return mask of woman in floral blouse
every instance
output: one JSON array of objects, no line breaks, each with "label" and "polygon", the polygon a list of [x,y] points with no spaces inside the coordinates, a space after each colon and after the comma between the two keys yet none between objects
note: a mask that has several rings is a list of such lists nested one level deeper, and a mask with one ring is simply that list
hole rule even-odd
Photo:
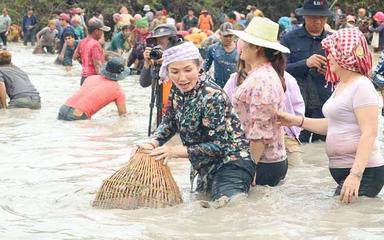
[{"label": "woman in floral blouse", "polygon": [[287,170],[287,157],[284,145],[284,131],[282,127],[277,124],[276,112],[284,109],[284,96],[285,84],[284,80],[285,58],[282,53],[288,53],[289,49],[281,45],[277,42],[279,25],[266,18],[255,17],[244,31],[239,31],[231,30],[234,34],[238,36],[243,45],[240,58],[250,65],[250,70],[247,77],[244,81],[236,90],[233,96],[234,109],[239,115],[241,123],[245,132],[246,136],[250,141],[250,148],[253,161],[257,164],[255,184],[275,186],[285,177]]},{"label": "woman in floral blouse", "polygon": [[[227,199],[242,193],[247,193],[255,173],[255,166],[249,155],[249,143],[241,129],[241,124],[237,116],[233,113],[229,99],[222,89],[216,85],[208,75],[198,75],[202,61],[198,49],[190,42],[186,42],[168,49],[163,54],[163,63],[160,73],[161,77],[168,76],[174,84],[170,94],[167,111],[161,123],[148,144],[141,144],[142,148],[151,149],[151,155],[156,156],[157,160],[165,161],[169,158],[188,158],[192,165],[193,169],[199,176],[197,190],[208,194],[211,200],[217,200],[223,197]],[[167,146],[163,145],[179,131],[183,145],[175,146]]]}]

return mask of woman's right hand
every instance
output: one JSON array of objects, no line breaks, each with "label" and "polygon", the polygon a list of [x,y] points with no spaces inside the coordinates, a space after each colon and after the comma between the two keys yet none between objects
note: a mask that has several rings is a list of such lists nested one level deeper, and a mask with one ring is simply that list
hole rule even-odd
[{"label": "woman's right hand", "polygon": [[277,117],[277,122],[279,125],[291,127],[289,126],[300,126],[303,119],[303,116],[298,116],[285,112],[278,112],[276,113]]},{"label": "woman's right hand", "polygon": [[132,157],[137,151],[137,150],[141,149],[148,153],[149,153],[158,146],[158,143],[153,140],[149,141],[151,142],[147,142],[136,144],[136,146],[131,150],[131,154],[130,157]]}]

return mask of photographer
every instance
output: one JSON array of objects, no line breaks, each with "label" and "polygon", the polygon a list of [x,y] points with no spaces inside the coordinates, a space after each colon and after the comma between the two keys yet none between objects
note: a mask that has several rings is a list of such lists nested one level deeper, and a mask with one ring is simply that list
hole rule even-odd
[{"label": "photographer", "polygon": [[147,39],[147,46],[144,52],[144,65],[140,75],[140,85],[143,87],[148,87],[152,85],[152,80],[158,73],[155,72],[156,68],[155,65],[162,65],[162,59],[161,55],[163,50],[165,50],[170,47],[179,40],[176,29],[173,25],[167,24],[161,24],[153,30],[153,35]]},{"label": "photographer", "polygon": [[161,24],[155,28],[151,37],[147,39],[147,45],[144,51],[144,65],[140,75],[140,85],[143,87],[147,87],[152,86],[151,100],[150,105],[150,114],[148,132],[148,137],[151,133],[152,114],[155,104],[156,106],[157,114],[156,121],[158,126],[162,120],[162,116],[167,107],[168,97],[173,83],[167,79],[161,79],[159,75],[160,67],[163,61],[162,57],[163,51],[173,46],[180,41],[175,26],[168,24]]}]

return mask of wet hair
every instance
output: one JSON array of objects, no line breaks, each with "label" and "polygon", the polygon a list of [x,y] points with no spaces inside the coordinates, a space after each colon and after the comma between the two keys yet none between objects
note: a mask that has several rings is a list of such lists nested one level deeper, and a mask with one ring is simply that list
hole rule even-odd
[{"label": "wet hair", "polygon": [[236,86],[240,86],[244,81],[248,75],[248,74],[245,70],[245,64],[246,64],[244,60],[240,59],[239,59],[237,63],[237,77]]},{"label": "wet hair", "polygon": [[72,32],[68,32],[64,34],[64,40],[66,37],[70,37],[75,38],[75,34]]},{"label": "wet hair", "polygon": [[0,51],[0,66],[3,65],[7,65],[11,64],[12,55],[9,51],[5,50],[1,50],[3,51]]},{"label": "wet hair", "polygon": [[277,73],[280,79],[280,80],[285,93],[286,89],[286,86],[284,78],[284,74],[286,65],[286,54],[285,56],[282,52],[272,49],[268,48],[264,48],[264,54],[265,56],[269,61],[274,69]]}]

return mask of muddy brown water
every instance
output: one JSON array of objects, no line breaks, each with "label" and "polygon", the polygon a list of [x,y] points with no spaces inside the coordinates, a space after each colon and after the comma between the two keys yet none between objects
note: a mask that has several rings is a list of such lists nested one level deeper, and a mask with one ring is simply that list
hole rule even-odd
[{"label": "muddy brown water", "polygon": [[56,120],[57,112],[60,106],[79,86],[80,66],[76,64],[72,72],[68,74],[62,68],[52,64],[54,56],[37,56],[31,54],[32,49],[14,43],[10,48],[14,55],[14,63],[26,71],[42,95],[42,110],[32,111],[23,109],[0,111],[0,239],[205,239],[266,239],[270,240],[293,239],[384,239],[384,193],[373,199],[362,198],[350,205],[343,205],[332,195],[336,186],[329,173],[323,143],[310,144],[303,147],[305,164],[289,169],[283,184],[274,188],[260,187],[253,188],[248,199],[218,210],[201,208],[194,195],[189,193],[189,163],[184,160],[171,160],[169,164],[183,195],[184,203],[176,207],[164,209],[141,209],[132,211],[116,210],[104,210],[91,207],[91,203],[103,179],[107,178],[129,158],[131,148],[135,142],[146,138],[148,119],[150,90],[141,88],[138,84],[138,76],[132,76],[120,82],[127,96],[128,117],[119,118],[113,105],[109,106],[97,113],[91,121],[65,122]]}]

